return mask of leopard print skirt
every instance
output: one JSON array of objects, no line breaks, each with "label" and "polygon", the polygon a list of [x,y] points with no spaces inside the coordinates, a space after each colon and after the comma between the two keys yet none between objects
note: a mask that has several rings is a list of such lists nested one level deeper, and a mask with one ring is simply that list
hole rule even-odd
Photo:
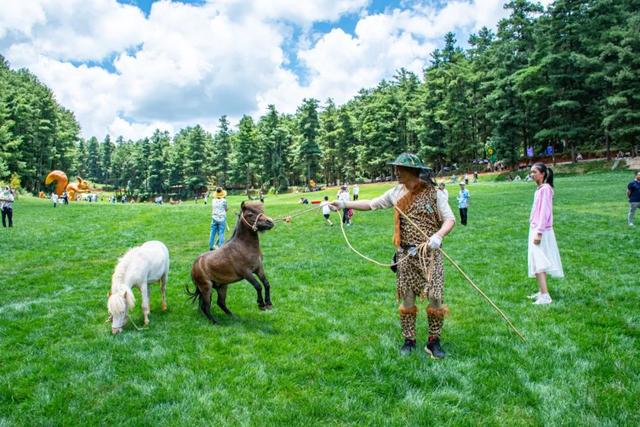
[{"label": "leopard print skirt", "polygon": [[406,248],[398,248],[398,259],[401,260],[398,266],[397,281],[397,296],[398,300],[402,301],[412,297],[418,297],[422,300],[427,299],[433,307],[438,307],[443,304],[444,279],[443,256],[439,250],[434,254],[431,278],[428,282],[421,267],[418,254],[411,256]]}]

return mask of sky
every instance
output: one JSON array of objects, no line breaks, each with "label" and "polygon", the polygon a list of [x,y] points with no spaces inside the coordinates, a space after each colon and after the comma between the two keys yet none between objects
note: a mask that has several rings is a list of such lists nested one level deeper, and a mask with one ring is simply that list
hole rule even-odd
[{"label": "sky", "polygon": [[146,0],[0,0],[0,51],[13,69],[27,68],[54,92],[58,102],[75,113],[84,137],[96,136],[100,141],[107,135],[136,139],[151,135],[155,129],[168,130],[172,135],[184,127],[199,124],[209,131],[215,131],[220,116],[227,115],[233,126],[245,113],[257,118],[273,103],[280,112],[293,113],[304,98],[316,98],[323,104],[330,97],[339,105],[349,100],[362,88],[375,87],[382,79],[390,79],[401,66],[420,75],[434,49],[442,46],[445,33],[452,30],[463,47],[469,35],[486,26],[495,30],[498,21],[505,16],[504,0],[392,0],[196,0],[192,1]]}]

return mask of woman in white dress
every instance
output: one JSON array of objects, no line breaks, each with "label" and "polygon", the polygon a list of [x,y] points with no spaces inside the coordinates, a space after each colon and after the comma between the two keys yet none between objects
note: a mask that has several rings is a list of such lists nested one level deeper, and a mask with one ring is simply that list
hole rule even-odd
[{"label": "woman in white dress", "polygon": [[551,304],[552,300],[549,294],[547,284],[547,275],[559,278],[564,277],[560,256],[553,228],[553,171],[542,163],[535,163],[531,169],[531,177],[537,186],[529,221],[530,225],[528,247],[528,274],[531,278],[536,277],[540,291],[529,297],[535,300],[534,304],[540,305]]}]

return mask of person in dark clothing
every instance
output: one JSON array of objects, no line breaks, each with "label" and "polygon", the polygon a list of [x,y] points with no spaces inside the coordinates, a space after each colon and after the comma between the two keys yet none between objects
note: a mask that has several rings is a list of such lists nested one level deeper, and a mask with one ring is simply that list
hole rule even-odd
[{"label": "person in dark clothing", "polygon": [[635,225],[633,223],[636,211],[640,205],[640,170],[636,174],[635,180],[629,183],[627,189],[627,194],[630,206],[628,217],[628,225],[632,227]]},{"label": "person in dark clothing", "polygon": [[12,205],[13,207],[14,198],[13,194],[8,186],[0,193],[0,206],[2,218],[2,223],[3,227],[7,227],[7,222],[9,227],[13,227],[12,215],[13,217],[13,212]]}]

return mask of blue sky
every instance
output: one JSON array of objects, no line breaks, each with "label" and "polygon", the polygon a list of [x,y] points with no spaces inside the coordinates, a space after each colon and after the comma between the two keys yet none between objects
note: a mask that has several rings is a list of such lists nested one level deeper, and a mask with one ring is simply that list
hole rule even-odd
[{"label": "blue sky", "polygon": [[339,104],[346,102],[362,88],[375,86],[380,80],[392,77],[397,69],[403,67],[420,75],[434,49],[441,46],[445,32],[454,31],[463,47],[469,35],[484,26],[493,28],[506,13],[503,8],[504,0],[400,1],[361,0],[222,0],[173,2],[169,0],[3,0],[3,11],[0,15],[0,52],[14,68],[27,67],[53,90],[59,102],[74,112],[81,125],[84,136],[138,138],[151,135],[156,128],[174,133],[183,127],[199,124],[214,132],[220,115],[227,115],[234,125],[244,113],[259,117],[271,103],[281,112],[294,112],[303,98],[332,99]]}]

